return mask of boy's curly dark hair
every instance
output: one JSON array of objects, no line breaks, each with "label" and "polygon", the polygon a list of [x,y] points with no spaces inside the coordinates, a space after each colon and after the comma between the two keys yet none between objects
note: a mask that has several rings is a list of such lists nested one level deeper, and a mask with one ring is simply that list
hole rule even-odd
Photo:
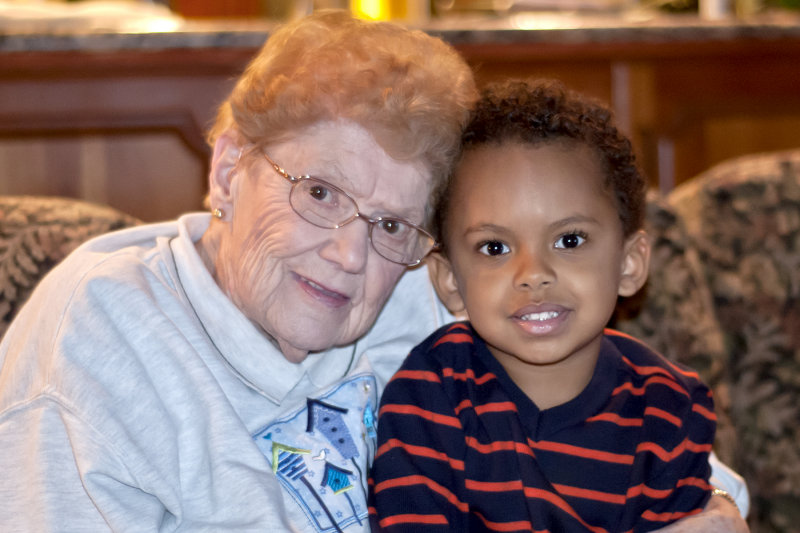
[{"label": "boy's curly dark hair", "polygon": [[[566,88],[560,82],[552,80],[509,80],[489,85],[484,89],[472,112],[467,126],[462,136],[462,154],[484,145],[496,145],[511,141],[539,145],[550,142],[570,140],[588,145],[597,153],[606,175],[606,187],[613,191],[625,237],[631,235],[643,226],[647,183],[636,162],[631,143],[617,128],[613,121],[612,112],[605,106],[587,97]],[[443,235],[442,229],[449,207],[450,188],[453,179],[452,174],[437,201],[434,229],[441,244]]]}]

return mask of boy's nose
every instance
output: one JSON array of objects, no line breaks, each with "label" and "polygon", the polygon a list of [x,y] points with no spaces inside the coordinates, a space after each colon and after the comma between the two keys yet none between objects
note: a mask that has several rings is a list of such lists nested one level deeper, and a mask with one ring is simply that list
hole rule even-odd
[{"label": "boy's nose", "polygon": [[518,255],[518,267],[515,274],[515,286],[521,289],[535,290],[547,287],[553,285],[557,278],[555,271],[547,258],[541,255],[532,253],[524,253]]}]

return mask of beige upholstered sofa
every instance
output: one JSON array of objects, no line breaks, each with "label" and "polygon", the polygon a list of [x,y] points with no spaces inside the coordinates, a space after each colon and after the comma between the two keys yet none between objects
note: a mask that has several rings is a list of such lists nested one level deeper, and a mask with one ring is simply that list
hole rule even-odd
[{"label": "beige upholstered sofa", "polygon": [[[746,478],[752,499],[750,522],[753,533],[800,533],[800,150],[751,156],[723,163],[685,184],[664,198],[650,197],[647,222],[654,244],[651,276],[645,289],[635,297],[621,302],[613,326],[640,337],[670,357],[697,368],[714,390],[719,420],[717,454]],[[0,335],[39,278],[68,252],[90,236],[138,223],[135,219],[105,207],[64,199],[20,197],[0,197]]]}]

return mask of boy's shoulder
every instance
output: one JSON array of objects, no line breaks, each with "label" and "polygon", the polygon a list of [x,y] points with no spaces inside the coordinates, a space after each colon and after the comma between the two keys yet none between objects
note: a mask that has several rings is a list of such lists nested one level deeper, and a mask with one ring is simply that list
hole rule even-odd
[{"label": "boy's shoulder", "polygon": [[469,364],[467,355],[473,353],[476,345],[482,342],[471,326],[468,321],[459,321],[442,326],[436,330],[414,348],[404,362],[401,368],[450,368],[463,366]]},{"label": "boy's shoulder", "polygon": [[481,340],[468,321],[456,321],[440,327],[427,337],[417,348],[427,351],[440,351],[449,347],[466,346],[473,346]]},{"label": "boy's shoulder", "polygon": [[604,332],[605,339],[613,345],[621,356],[621,366],[630,374],[644,380],[657,376],[666,377],[681,384],[687,389],[691,389],[699,385],[704,386],[698,372],[682,364],[668,359],[650,347],[642,341],[619,331],[607,328]]},{"label": "boy's shoulder", "polygon": [[449,405],[454,406],[461,402],[466,394],[475,393],[482,397],[495,389],[497,373],[490,366],[488,350],[469,322],[454,322],[441,327],[435,331],[413,349],[387,384],[381,397],[381,404],[392,403],[408,403],[420,405],[438,401],[442,406]]}]

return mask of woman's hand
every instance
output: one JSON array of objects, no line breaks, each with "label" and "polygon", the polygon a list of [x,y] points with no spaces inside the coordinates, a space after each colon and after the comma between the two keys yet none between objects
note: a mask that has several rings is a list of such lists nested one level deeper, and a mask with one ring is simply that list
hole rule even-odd
[{"label": "woman's hand", "polygon": [[721,496],[716,495],[711,497],[702,513],[682,519],[658,531],[662,533],[704,533],[708,532],[723,533],[748,533],[749,529],[735,505]]}]

